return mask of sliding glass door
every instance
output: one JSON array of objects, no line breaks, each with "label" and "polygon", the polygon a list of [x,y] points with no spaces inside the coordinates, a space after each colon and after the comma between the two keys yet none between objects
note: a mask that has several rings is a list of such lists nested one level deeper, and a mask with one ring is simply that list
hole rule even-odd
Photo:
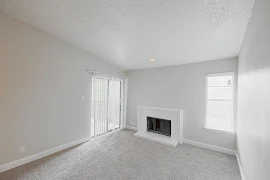
[{"label": "sliding glass door", "polygon": [[97,73],[93,73],[92,78],[92,89],[91,112],[91,137],[101,135],[106,133],[120,128],[122,117],[122,97],[123,81],[121,77],[113,76],[106,75]]},{"label": "sliding glass door", "polygon": [[119,80],[108,80],[108,86],[109,84],[108,93],[108,124],[109,122],[108,131],[109,131],[120,128],[121,114],[121,81]]}]

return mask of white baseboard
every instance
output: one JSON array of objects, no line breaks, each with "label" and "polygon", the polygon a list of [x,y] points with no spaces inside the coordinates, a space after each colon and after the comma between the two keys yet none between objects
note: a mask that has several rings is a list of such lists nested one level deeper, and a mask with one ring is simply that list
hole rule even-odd
[{"label": "white baseboard", "polygon": [[132,130],[137,131],[137,127],[130,126],[126,125],[125,128],[125,129],[129,129]]},{"label": "white baseboard", "polygon": [[232,149],[229,149],[217,146],[212,145],[199,142],[191,140],[185,139],[184,138],[183,143],[192,145],[207,149],[208,149],[220,152],[232,155],[236,156],[234,155],[236,155],[236,151]]},{"label": "white baseboard", "polygon": [[241,179],[244,180],[245,180],[245,179],[242,168],[239,156],[238,152],[236,152],[236,157],[239,169],[241,175]]},{"label": "white baseboard", "polygon": [[88,141],[92,138],[88,137],[86,138],[85,138],[75,141],[62,145],[59,146],[42,152],[20,159],[16,160],[0,166],[0,173],[1,173],[14,168],[28,163],[42,158],[55,153],[69,148],[83,143]]}]

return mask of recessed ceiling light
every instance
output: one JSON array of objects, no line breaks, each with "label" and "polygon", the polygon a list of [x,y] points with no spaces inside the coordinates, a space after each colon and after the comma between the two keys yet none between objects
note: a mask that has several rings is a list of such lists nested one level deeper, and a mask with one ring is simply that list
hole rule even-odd
[{"label": "recessed ceiling light", "polygon": [[155,60],[154,59],[150,59],[150,62],[155,62]]}]

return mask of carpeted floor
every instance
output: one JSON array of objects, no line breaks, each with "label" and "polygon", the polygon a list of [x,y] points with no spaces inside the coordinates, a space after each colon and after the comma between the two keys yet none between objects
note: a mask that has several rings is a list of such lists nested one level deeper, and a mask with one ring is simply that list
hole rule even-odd
[{"label": "carpeted floor", "polygon": [[171,147],[138,138],[133,136],[134,131],[126,130],[122,130],[92,140],[86,143],[55,154],[19,167],[0,174],[0,180],[89,180],[93,179],[102,180],[112,179],[119,180],[131,180],[133,179],[140,180],[152,179],[157,180],[167,180],[165,179],[175,180],[241,180],[240,175],[235,156],[224,154],[204,149],[189,145],[180,145],[176,148]]}]

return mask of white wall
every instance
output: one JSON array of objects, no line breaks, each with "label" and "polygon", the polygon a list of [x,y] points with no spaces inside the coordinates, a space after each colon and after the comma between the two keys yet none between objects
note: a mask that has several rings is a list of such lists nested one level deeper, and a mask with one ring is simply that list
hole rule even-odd
[{"label": "white wall", "polygon": [[[88,119],[90,111],[90,80],[89,75],[85,70],[90,69],[102,72],[122,73],[122,71],[94,57],[89,54],[35,29],[7,16],[0,13],[0,165],[27,156],[70,142],[83,138],[88,137],[90,133],[90,126],[88,123]],[[19,150],[19,146],[26,146],[26,154],[20,154]],[[85,100],[81,101],[81,96],[85,96]]]},{"label": "white wall", "polygon": [[235,135],[233,135],[217,132],[206,130],[204,129],[206,105],[206,74],[210,73],[231,72],[237,72],[237,58],[233,58],[229,59],[221,60],[177,66],[130,71],[128,73],[128,86],[127,119],[127,125],[136,127],[137,115],[137,106],[147,106],[171,108],[184,109],[184,138],[205,143],[232,149],[235,149]]},{"label": "white wall", "polygon": [[239,66],[238,113],[237,140],[238,138],[238,150],[240,154],[240,159],[244,174],[246,180],[270,180],[270,0],[257,0],[253,12],[244,41],[239,58]]}]

